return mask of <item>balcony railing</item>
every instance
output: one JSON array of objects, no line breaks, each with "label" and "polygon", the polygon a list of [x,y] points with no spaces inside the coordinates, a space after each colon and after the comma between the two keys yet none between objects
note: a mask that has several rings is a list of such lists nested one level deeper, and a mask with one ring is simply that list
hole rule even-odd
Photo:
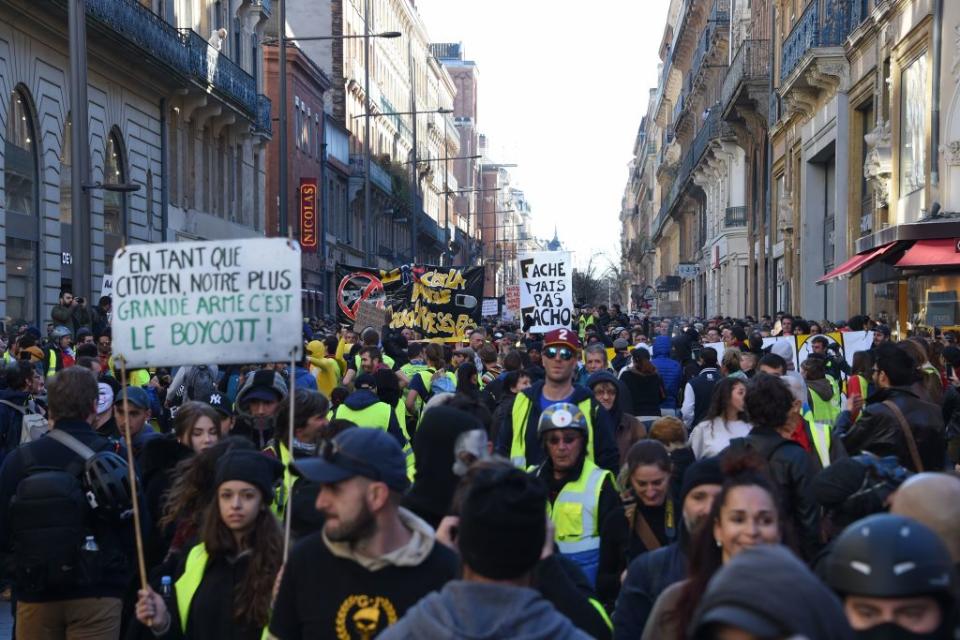
[{"label": "balcony railing", "polygon": [[257,114],[255,130],[262,133],[272,134],[271,106],[271,101],[267,96],[260,94],[257,98]]},{"label": "balcony railing", "polygon": [[763,39],[748,39],[743,42],[737,51],[729,67],[722,87],[720,103],[725,109],[736,96],[741,85],[748,82],[762,80],[769,77],[769,40]]},{"label": "balcony railing", "polygon": [[839,46],[843,44],[850,32],[859,25],[866,16],[866,8],[864,0],[814,0],[808,6],[793,29],[784,41],[782,48],[780,77],[781,82],[791,74],[806,54],[813,48]]},{"label": "balcony railing", "polygon": [[135,0],[86,0],[86,10],[89,15],[167,66],[184,75],[189,75],[191,71],[188,54],[182,35],[171,25]]},{"label": "balcony railing", "polygon": [[268,17],[272,14],[272,0],[255,0],[254,4],[261,7],[261,11]]},{"label": "balcony railing", "polygon": [[233,101],[250,115],[257,114],[257,103],[256,80],[235,62],[212,46],[197,33],[189,28],[181,31],[184,36],[189,58],[191,72],[196,78],[212,87]]},{"label": "balcony railing", "polygon": [[733,207],[727,207],[725,211],[724,222],[724,227],[729,228],[746,227],[746,206],[735,206]]},{"label": "balcony railing", "polygon": [[723,24],[725,23],[729,23],[730,15],[730,0],[715,0],[709,18],[710,22]]},{"label": "balcony railing", "polygon": [[862,198],[861,206],[860,225],[860,237],[873,233],[874,223],[875,201],[872,192]]}]

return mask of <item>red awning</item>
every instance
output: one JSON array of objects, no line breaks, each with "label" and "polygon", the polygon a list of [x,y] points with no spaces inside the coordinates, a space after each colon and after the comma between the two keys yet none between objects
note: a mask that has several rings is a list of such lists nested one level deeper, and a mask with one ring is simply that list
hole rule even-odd
[{"label": "red awning", "polygon": [[918,240],[909,248],[895,265],[899,268],[937,267],[960,267],[960,238],[942,238],[940,239]]},{"label": "red awning", "polygon": [[823,284],[839,278],[851,275],[861,270],[880,257],[885,254],[898,243],[892,242],[852,257],[820,278],[816,283]]}]

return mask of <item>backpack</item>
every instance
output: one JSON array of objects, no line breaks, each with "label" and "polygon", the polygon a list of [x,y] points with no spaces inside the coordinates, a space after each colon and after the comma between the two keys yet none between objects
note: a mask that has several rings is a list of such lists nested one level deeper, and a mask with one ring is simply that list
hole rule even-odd
[{"label": "backpack", "polygon": [[6,400],[0,400],[0,404],[6,405],[21,415],[19,421],[15,420],[10,430],[5,435],[4,449],[10,450],[27,443],[32,442],[38,439],[49,431],[49,423],[46,417],[34,411],[29,407],[19,406]]},{"label": "backpack", "polygon": [[217,392],[217,382],[210,368],[206,365],[199,365],[192,367],[190,372],[186,375],[184,383],[184,390],[182,394],[184,401],[195,400],[207,401],[211,395]]},{"label": "backpack", "polygon": [[123,505],[107,504],[107,496],[113,495],[101,476],[104,463],[126,466],[121,457],[110,451],[94,451],[71,435],[60,430],[53,430],[47,435],[78,454],[65,469],[45,467],[37,464],[30,446],[21,450],[27,475],[18,484],[9,509],[10,534],[13,548],[17,590],[26,594],[43,594],[92,585],[99,581],[109,558],[97,548],[87,548],[85,541],[93,534],[92,525],[96,517],[122,509]]}]

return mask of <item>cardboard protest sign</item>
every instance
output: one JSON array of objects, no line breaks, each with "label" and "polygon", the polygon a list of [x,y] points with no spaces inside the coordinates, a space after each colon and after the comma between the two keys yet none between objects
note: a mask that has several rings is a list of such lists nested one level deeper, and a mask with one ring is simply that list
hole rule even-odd
[{"label": "cardboard protest sign", "polygon": [[573,320],[572,277],[572,267],[571,254],[567,252],[548,252],[527,252],[519,254],[520,278],[520,312],[522,320],[525,325],[529,322],[530,332],[544,333],[557,328],[571,327]]},{"label": "cardboard protest sign", "polygon": [[519,315],[520,303],[520,289],[519,285],[507,285],[505,288],[505,302],[502,317],[504,321],[512,321]]},{"label": "cardboard protest sign", "polygon": [[378,303],[370,301],[362,301],[358,310],[354,323],[354,332],[361,333],[367,328],[373,328],[379,333],[386,322],[386,311]]},{"label": "cardboard protest sign", "polygon": [[113,261],[113,354],[125,360],[127,367],[167,366],[290,361],[292,355],[298,356],[302,346],[301,273],[301,253],[298,245],[281,238],[244,239],[126,246],[118,251]]},{"label": "cardboard protest sign", "polygon": [[441,267],[407,264],[390,270],[337,265],[338,288],[336,297],[338,322],[349,325],[354,322],[364,302],[373,304],[387,311],[390,328],[412,328],[428,339],[439,339],[449,342],[463,341],[469,332],[481,323],[483,280],[483,267]]},{"label": "cardboard protest sign", "polygon": [[499,302],[497,298],[484,298],[482,302],[482,308],[481,315],[484,317],[489,317],[498,315],[499,311]]}]

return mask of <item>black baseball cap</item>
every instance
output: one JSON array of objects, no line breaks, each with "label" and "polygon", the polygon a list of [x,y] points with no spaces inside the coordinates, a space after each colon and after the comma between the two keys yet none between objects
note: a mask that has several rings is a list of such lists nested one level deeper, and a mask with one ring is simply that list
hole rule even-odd
[{"label": "black baseball cap", "polygon": [[379,428],[359,426],[345,430],[323,445],[319,456],[301,459],[294,462],[294,472],[312,482],[324,484],[334,484],[358,476],[385,483],[394,491],[405,492],[410,483],[406,473],[406,456],[395,438]]}]

